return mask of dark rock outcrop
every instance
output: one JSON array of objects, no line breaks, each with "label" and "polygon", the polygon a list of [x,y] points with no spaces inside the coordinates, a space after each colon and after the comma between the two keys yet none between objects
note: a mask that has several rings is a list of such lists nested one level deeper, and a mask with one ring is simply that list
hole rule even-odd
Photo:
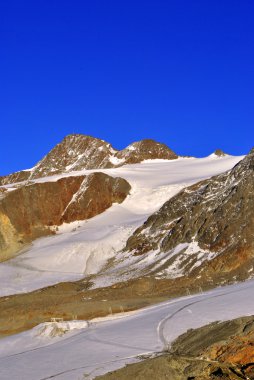
[{"label": "dark rock outcrop", "polygon": [[0,201],[0,259],[2,260],[17,252],[25,243],[29,242],[38,237],[52,233],[51,226],[58,226],[65,222],[88,219],[104,211],[108,208],[115,202],[121,203],[126,197],[130,190],[130,186],[127,181],[121,178],[114,178],[102,173],[94,173],[87,176],[78,176],[61,178],[57,181],[53,182],[34,183],[20,187],[5,194]]}]

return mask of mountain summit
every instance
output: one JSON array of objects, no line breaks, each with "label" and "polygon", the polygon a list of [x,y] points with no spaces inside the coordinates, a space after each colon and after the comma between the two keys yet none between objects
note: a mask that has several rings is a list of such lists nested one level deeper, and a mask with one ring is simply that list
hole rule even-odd
[{"label": "mountain summit", "polygon": [[138,142],[135,142],[124,149],[119,151],[115,149],[108,143],[104,141],[93,137],[80,134],[73,134],[67,136],[58,144],[40,161],[30,170],[21,171],[4,177],[0,177],[0,185],[4,185],[8,183],[12,183],[59,174],[86,169],[95,169],[119,167],[128,164],[139,163],[148,159],[163,159],[170,160],[178,158],[176,154],[164,144],[155,141],[150,139],[145,139]]}]

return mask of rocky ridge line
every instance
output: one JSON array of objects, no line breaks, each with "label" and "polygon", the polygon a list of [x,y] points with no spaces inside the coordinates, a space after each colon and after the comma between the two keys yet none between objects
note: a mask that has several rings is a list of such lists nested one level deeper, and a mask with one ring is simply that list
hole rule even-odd
[{"label": "rocky ridge line", "polygon": [[0,177],[0,185],[5,185],[9,183],[14,183],[59,174],[86,169],[114,168],[129,164],[139,163],[148,159],[165,159],[170,160],[178,158],[176,154],[164,144],[162,144],[150,139],[146,139],[138,142],[135,142],[124,149],[119,151],[115,149],[108,143],[102,140],[88,136],[76,134],[67,136],[58,144],[40,161],[32,169],[20,171],[6,176]]}]

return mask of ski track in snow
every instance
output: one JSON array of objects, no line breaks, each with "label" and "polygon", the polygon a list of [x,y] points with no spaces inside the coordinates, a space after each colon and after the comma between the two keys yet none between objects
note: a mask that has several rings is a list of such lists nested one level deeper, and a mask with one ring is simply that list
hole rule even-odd
[{"label": "ski track in snow", "polygon": [[254,298],[252,297],[254,289],[254,279],[247,282],[219,288],[200,294],[178,298],[131,313],[126,313],[126,316],[108,318],[99,322],[92,321],[86,328],[72,332],[62,337],[51,338],[38,335],[39,327],[26,332],[5,338],[0,340],[0,380],[44,380],[48,379],[69,380],[93,379],[94,377],[138,360],[140,356],[159,352],[170,345],[176,337],[185,332],[190,328],[196,328],[218,320],[227,320],[247,315],[254,315]]},{"label": "ski track in snow", "polygon": [[[119,168],[98,170],[86,170],[38,179],[34,182],[55,181],[64,176],[82,175],[97,172],[103,172],[114,177],[123,177],[132,185],[131,193],[122,204],[115,204],[103,213],[89,220],[65,224],[60,227],[57,235],[36,240],[27,250],[15,258],[0,264],[0,296],[27,292],[64,281],[71,281],[80,279],[90,274],[97,274],[110,258],[114,257],[125,245],[128,238],[150,215],[156,211],[171,197],[187,186],[230,169],[244,157],[228,156],[219,158],[211,156],[202,159],[192,158],[180,158],[172,161],[158,160],[146,161],[140,164],[128,165]],[[105,286],[111,283],[112,279],[103,276],[98,282],[96,286]]]}]

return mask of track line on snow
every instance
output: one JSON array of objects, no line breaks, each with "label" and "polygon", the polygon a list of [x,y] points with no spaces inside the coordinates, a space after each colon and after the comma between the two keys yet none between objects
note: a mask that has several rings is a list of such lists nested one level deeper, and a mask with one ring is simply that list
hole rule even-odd
[{"label": "track line on snow", "polygon": [[35,348],[23,351],[13,354],[0,357],[0,361],[4,359],[21,355],[32,352],[40,350],[45,348],[52,347],[53,347],[64,342],[69,341],[79,336],[84,335],[82,336],[88,335],[94,331],[92,330],[88,330],[90,331],[85,330],[87,331],[83,331],[71,336],[66,338],[62,341],[58,341],[54,343],[50,343],[46,345],[42,346],[36,347]]},{"label": "track line on snow", "polygon": [[88,341],[102,343],[106,345],[114,346],[124,348],[128,348],[140,350],[146,350],[146,348],[142,347],[138,347],[125,344],[121,343],[118,343],[113,341],[100,339],[95,337],[92,338],[90,337],[87,338]]},{"label": "track line on snow", "polygon": [[121,343],[113,342],[114,341],[105,340],[94,337],[88,337],[96,331],[95,328],[90,329],[89,328],[84,331],[80,332],[70,337],[68,337],[61,341],[59,341],[42,346],[33,348],[33,349],[23,351],[13,354],[0,357],[0,361],[4,359],[22,355],[28,353],[40,350],[45,348],[52,347],[59,345],[59,344],[68,342],[68,343],[72,340],[78,340],[75,338],[80,337],[84,338],[88,341],[100,343],[104,343],[103,344],[117,347],[134,349],[139,350],[146,350],[146,348],[133,346]]},{"label": "track line on snow", "polygon": [[12,268],[15,267],[13,268],[23,269],[31,272],[48,273],[52,273],[67,274],[84,275],[84,273],[83,272],[79,272],[63,271],[42,269],[34,267],[28,264],[24,264],[21,262],[13,262],[11,263],[6,263],[6,265]]},{"label": "track line on snow", "polygon": [[[158,336],[160,340],[164,346],[168,346],[167,340],[164,334],[164,329],[167,322],[183,310],[195,304],[201,303],[210,299],[222,297],[226,295],[242,292],[252,287],[251,285],[242,288],[224,292],[216,295],[211,295],[205,298],[205,294],[199,295],[193,295],[192,298],[201,297],[203,299],[194,300],[185,305],[181,307],[173,313],[163,318],[157,326],[157,330]],[[70,337],[64,339],[64,341],[60,341],[50,344],[10,355],[0,358],[0,360],[7,358],[13,357],[31,352],[58,345],[66,342],[68,344],[71,340],[82,339],[87,339],[85,338],[96,331],[96,322],[91,329],[87,329]],[[64,374],[85,368],[89,368],[93,366],[97,366],[109,364],[129,359],[136,358],[141,355],[147,355],[152,354],[157,352],[155,351],[146,351],[137,353],[137,354],[104,362],[91,364],[69,369],[38,380],[46,380],[54,378]],[[165,308],[166,308],[170,305],[180,302],[183,302],[185,297],[181,300],[171,300],[164,303],[160,305],[156,305],[145,308],[142,310],[136,312],[135,315],[140,314],[142,317],[142,311],[150,309],[151,312]],[[117,347],[137,349],[138,350],[146,350],[140,347],[135,347],[114,342],[110,341],[104,341],[94,337],[89,336],[87,340],[105,344],[113,345]]]},{"label": "track line on snow", "polygon": [[202,298],[201,300],[194,301],[188,304],[183,306],[173,313],[169,315],[162,320],[160,322],[157,327],[158,336],[165,349],[169,349],[170,345],[166,338],[164,334],[164,331],[166,323],[172,319],[179,313],[185,309],[193,305],[207,301],[207,300],[222,297],[228,294],[232,294],[240,292],[245,290],[251,287],[251,286],[245,288],[231,291],[222,293],[218,295],[214,295],[206,298]]},{"label": "track line on snow", "polygon": [[64,374],[76,371],[82,369],[88,368],[93,366],[100,365],[110,364],[123,361],[124,360],[137,358],[138,356],[145,355],[153,354],[155,352],[151,351],[146,351],[148,352],[144,352],[137,355],[133,355],[109,361],[103,362],[98,362],[83,366],[74,368],[67,370],[51,375],[50,376],[38,379],[39,380],[48,380],[54,378],[55,378]]}]

